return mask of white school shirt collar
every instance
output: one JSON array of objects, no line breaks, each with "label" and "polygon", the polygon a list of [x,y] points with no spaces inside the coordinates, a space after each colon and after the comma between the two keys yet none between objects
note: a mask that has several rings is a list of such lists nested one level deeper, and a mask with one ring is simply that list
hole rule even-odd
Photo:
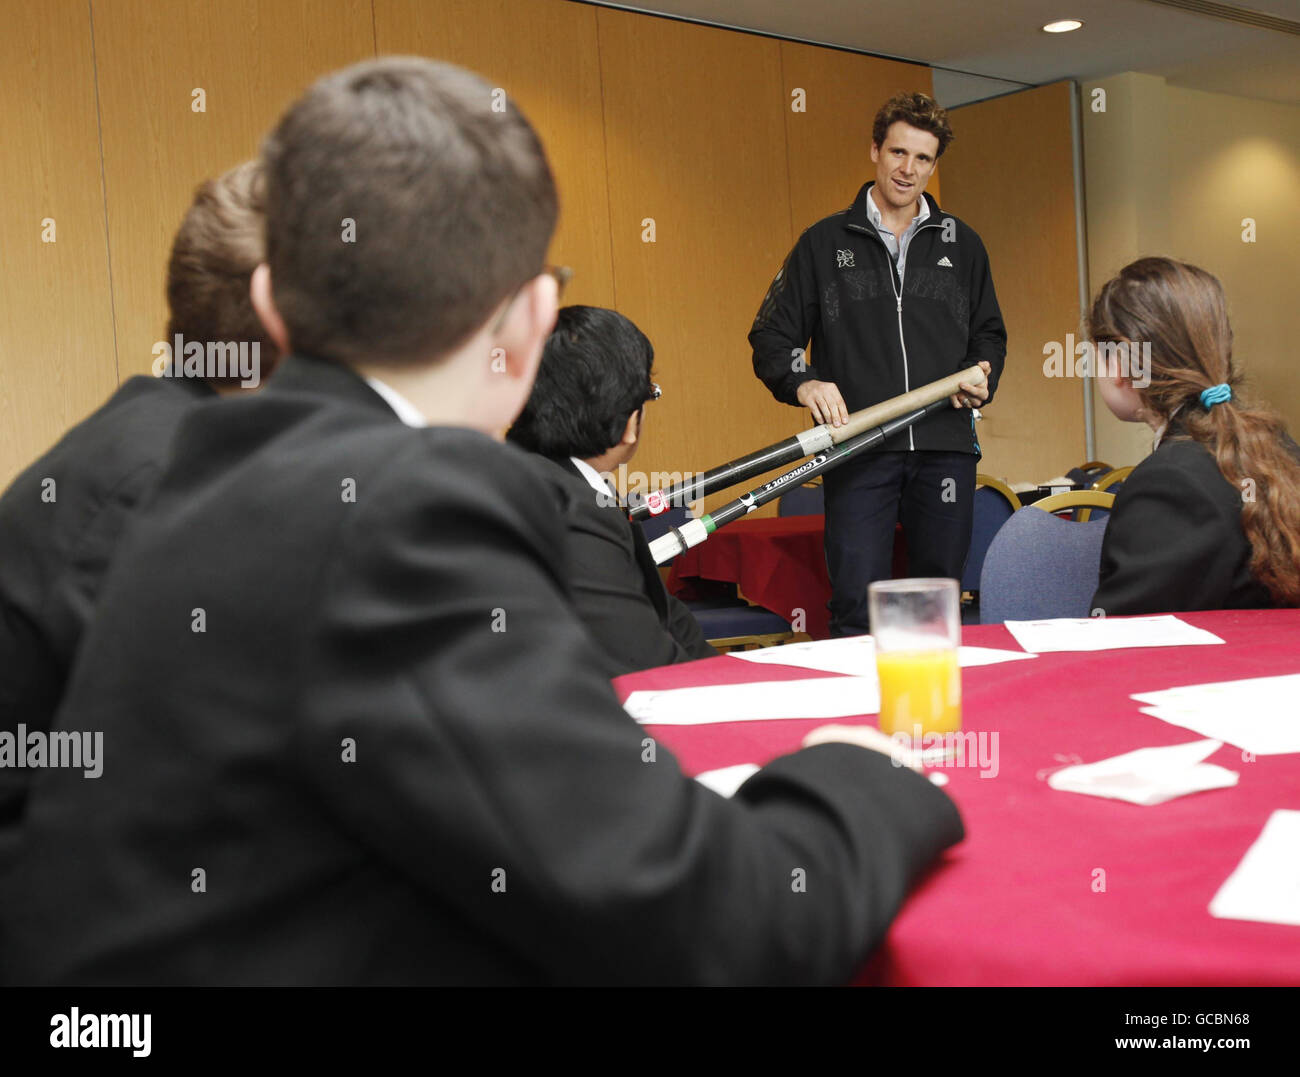
[{"label": "white school shirt collar", "polygon": [[366,382],[392,409],[403,423],[411,427],[425,427],[429,425],[426,416],[405,397],[386,383],[372,376],[363,376]]},{"label": "white school shirt collar", "polygon": [[571,461],[594,490],[601,495],[608,497],[612,491],[611,487],[594,468],[585,461],[576,457],[570,457]]},{"label": "white school shirt collar", "polygon": [[1169,426],[1182,407],[1181,403],[1171,412],[1165,423],[1161,425],[1155,434],[1152,449],[1153,454],[1158,449],[1167,431]]}]

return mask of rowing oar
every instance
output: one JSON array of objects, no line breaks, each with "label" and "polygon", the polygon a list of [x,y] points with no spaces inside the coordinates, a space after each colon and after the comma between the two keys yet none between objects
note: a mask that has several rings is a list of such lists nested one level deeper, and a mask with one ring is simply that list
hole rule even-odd
[{"label": "rowing oar", "polygon": [[717,529],[753,511],[784,492],[838,466],[855,454],[910,426],[925,416],[949,406],[945,396],[818,453],[809,460],[746,494],[697,519],[688,520],[680,527],[673,528],[649,544],[655,564],[662,564],[688,549],[703,542]]},{"label": "rowing oar", "polygon": [[823,424],[772,445],[709,470],[664,490],[652,492],[634,501],[629,511],[630,519],[637,520],[660,514],[673,504],[686,504],[764,472],[813,454],[822,452],[907,413],[958,393],[961,383],[983,385],[986,377],[981,367],[977,365],[851,414],[843,426]]}]

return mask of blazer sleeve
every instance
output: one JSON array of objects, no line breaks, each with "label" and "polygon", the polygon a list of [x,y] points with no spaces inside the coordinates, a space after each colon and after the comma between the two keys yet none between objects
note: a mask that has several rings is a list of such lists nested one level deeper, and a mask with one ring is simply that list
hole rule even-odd
[{"label": "blazer sleeve", "polygon": [[[691,657],[661,619],[660,613],[645,590],[646,582],[632,546],[634,538],[629,525],[618,510],[599,506],[575,495],[566,508],[568,579],[574,610],[591,635],[594,645],[604,653],[610,677],[687,660]],[[662,587],[656,573],[653,584]]]},{"label": "blazer sleeve", "polygon": [[[547,560],[562,543],[561,520],[509,468],[485,476],[485,452],[394,462],[342,539],[348,571],[323,580],[318,632],[301,681],[307,694],[299,749],[304,787],[368,855],[427,897],[430,915],[459,917],[490,934],[556,983],[831,983],[845,981],[885,931],[917,873],[963,834],[958,813],[942,791],[878,753],[847,745],[824,745],[786,757],[761,770],[734,799],[724,799],[684,776],[674,758],[625,713],[606,678],[591,668],[588,636],[568,608]],[[340,744],[351,738],[355,759],[342,762]]]},{"label": "blazer sleeve", "polygon": [[972,274],[969,342],[966,365],[973,365],[981,361],[989,361],[988,385],[989,392],[987,403],[992,403],[1004,367],[1007,348],[1007,333],[997,299],[987,251],[978,236],[974,236],[975,256],[973,260]]},{"label": "blazer sleeve", "polygon": [[1240,522],[1226,518],[1203,477],[1212,482],[1217,476],[1203,476],[1153,457],[1133,471],[1118,493],[1103,540],[1098,587],[1090,607],[1110,615],[1131,615],[1220,608],[1232,588],[1235,567],[1232,540]]},{"label": "blazer sleeve", "polygon": [[795,351],[806,348],[817,326],[820,314],[816,280],[814,274],[811,231],[805,229],[773,280],[761,304],[748,337],[752,350],[752,364],[755,373],[778,401],[800,407],[796,392],[802,383],[815,377],[805,364],[802,369],[795,370]]},{"label": "blazer sleeve", "polygon": [[719,656],[719,652],[707,642],[703,630],[690,610],[683,602],[672,595],[667,595],[669,625],[669,629],[682,654],[677,660],[686,661]]}]

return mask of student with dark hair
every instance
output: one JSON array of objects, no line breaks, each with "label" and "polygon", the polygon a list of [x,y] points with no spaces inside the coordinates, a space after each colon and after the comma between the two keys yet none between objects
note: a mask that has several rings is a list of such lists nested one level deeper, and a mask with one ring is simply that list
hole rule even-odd
[{"label": "student with dark hair", "polygon": [[1145,421],[1156,433],[1155,451],[1135,468],[1117,494],[1102,547],[1099,586],[1091,605],[1109,615],[1300,605],[1300,451],[1275,413],[1245,396],[1221,283],[1204,269],[1167,258],[1147,256],[1128,265],[1099,291],[1088,318],[1088,333],[1097,355],[1099,388],[1111,411],[1123,421]]},{"label": "student with dark hair", "polygon": [[[276,360],[276,347],[265,335],[250,301],[250,277],[263,257],[261,168],[249,161],[200,185],[175,237],[167,270],[168,340],[156,348],[158,377],[130,377],[101,408],[63,435],[59,442],[18,476],[0,501],[0,732],[45,732],[60,700],[78,646],[92,616],[101,584],[128,520],[156,485],[174,431],[183,416],[197,404],[256,387]],[[31,771],[0,764],[0,830],[18,820]],[[192,344],[188,375],[185,354],[171,355],[176,340]]]},{"label": "student with dark hair", "polygon": [[[832,741],[771,761],[728,800],[685,777],[666,749],[647,762],[643,734],[591,660],[591,640],[566,599],[564,524],[523,453],[495,438],[522,410],[556,313],[558,284],[542,264],[557,218],[556,188],[541,144],[521,113],[470,72],[418,58],[385,58],[326,76],[290,107],[266,142],[268,263],[255,272],[253,296],[270,334],[291,354],[262,395],[189,415],[157,494],[116,561],[57,722],[60,730],[99,729],[113,749],[98,780],[48,769],[35,784],[20,866],[0,904],[0,926],[14,951],[11,979],[60,984],[497,984],[846,981],[882,936],[914,879],[963,829],[945,793],[877,748],[891,743],[869,727],[822,734]],[[340,242],[342,218],[355,220],[355,242]],[[795,867],[809,879],[805,892],[791,892]]]},{"label": "student with dark hair", "polygon": [[538,456],[538,464],[567,495],[561,509],[567,526],[569,579],[575,608],[609,663],[611,675],[716,655],[688,608],[667,592],[641,529],[630,522],[618,503],[618,494],[604,477],[629,461],[637,449],[645,417],[645,405],[659,396],[658,386],[652,383],[653,347],[634,323],[611,309],[571,305],[559,310],[556,326],[548,339],[530,398],[507,438]]}]

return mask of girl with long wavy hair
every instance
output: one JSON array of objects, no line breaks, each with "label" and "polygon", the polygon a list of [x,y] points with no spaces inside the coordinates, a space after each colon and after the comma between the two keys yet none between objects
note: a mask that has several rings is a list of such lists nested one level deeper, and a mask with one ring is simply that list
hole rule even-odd
[{"label": "girl with long wavy hair", "polygon": [[[1300,606],[1300,452],[1276,414],[1243,394],[1243,375],[1232,353],[1232,336],[1221,282],[1201,268],[1162,257],[1146,257],[1129,264],[1099,291],[1087,320],[1087,333],[1100,357],[1099,388],[1111,411],[1123,421],[1146,421],[1157,434],[1154,452],[1135,468],[1117,495],[1102,549],[1099,585],[1091,606],[1109,615],[1234,608]],[[1106,363],[1107,354],[1130,359],[1128,364]]]}]

